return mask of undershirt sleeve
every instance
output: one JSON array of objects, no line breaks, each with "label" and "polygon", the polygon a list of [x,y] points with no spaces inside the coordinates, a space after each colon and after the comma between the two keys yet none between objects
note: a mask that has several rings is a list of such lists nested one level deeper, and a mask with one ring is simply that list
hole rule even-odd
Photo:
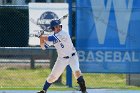
[{"label": "undershirt sleeve", "polygon": [[52,36],[48,36],[48,41],[53,41],[57,40],[53,35]]}]

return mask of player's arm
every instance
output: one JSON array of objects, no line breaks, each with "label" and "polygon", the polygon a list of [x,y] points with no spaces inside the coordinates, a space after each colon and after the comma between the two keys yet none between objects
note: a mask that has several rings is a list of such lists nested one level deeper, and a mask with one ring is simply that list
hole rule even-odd
[{"label": "player's arm", "polygon": [[47,45],[46,47],[46,43],[44,42],[48,41],[48,36],[41,35],[40,38],[40,45],[43,50],[47,49],[45,48],[48,47]]},{"label": "player's arm", "polygon": [[52,42],[56,40],[57,40],[55,36],[54,35],[50,36],[41,35],[39,38],[40,38],[40,45],[43,50],[44,50],[49,47],[46,43],[46,41],[48,41]]}]

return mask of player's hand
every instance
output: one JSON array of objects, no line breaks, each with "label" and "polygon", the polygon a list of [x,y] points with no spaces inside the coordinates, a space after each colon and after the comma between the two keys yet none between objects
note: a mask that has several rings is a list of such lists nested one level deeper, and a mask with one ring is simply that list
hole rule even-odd
[{"label": "player's hand", "polygon": [[44,34],[44,31],[38,31],[38,33],[34,35],[37,37],[40,38],[40,36]]},{"label": "player's hand", "polygon": [[45,46],[41,46],[42,50],[47,50],[45,49],[49,48],[49,46],[46,42],[44,45]]}]

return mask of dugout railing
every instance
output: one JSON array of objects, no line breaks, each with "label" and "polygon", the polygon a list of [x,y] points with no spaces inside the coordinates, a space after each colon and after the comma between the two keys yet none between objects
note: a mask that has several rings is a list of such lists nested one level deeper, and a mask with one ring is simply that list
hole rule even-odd
[{"label": "dugout railing", "polygon": [[[55,59],[56,59],[56,55],[55,57],[56,53],[54,52],[56,52],[54,48],[50,48],[46,50],[43,50],[39,47],[0,47],[0,58],[13,59],[30,59],[30,68],[33,69],[35,68],[35,60],[40,60],[38,59],[44,60],[42,59],[47,60],[47,59],[50,60],[50,63],[53,64]],[[49,67],[52,68],[52,65]],[[2,63],[4,63],[3,61]],[[6,61],[5,63],[7,63]]]}]

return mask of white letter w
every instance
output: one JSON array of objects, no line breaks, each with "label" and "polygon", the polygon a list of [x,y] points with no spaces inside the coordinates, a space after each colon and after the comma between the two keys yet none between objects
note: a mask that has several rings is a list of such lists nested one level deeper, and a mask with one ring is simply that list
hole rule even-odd
[{"label": "white letter w", "polygon": [[126,2],[127,0],[107,0],[107,4],[105,6],[104,0],[89,0],[91,1],[91,5],[92,7],[94,20],[96,28],[98,40],[99,44],[104,44],[105,37],[106,35],[106,31],[108,24],[110,11],[111,7],[111,3],[113,2],[114,8],[116,19],[116,21],[118,32],[120,44],[124,45],[126,40],[128,29],[130,18],[133,2],[133,0],[128,0],[128,4],[128,6]]}]

